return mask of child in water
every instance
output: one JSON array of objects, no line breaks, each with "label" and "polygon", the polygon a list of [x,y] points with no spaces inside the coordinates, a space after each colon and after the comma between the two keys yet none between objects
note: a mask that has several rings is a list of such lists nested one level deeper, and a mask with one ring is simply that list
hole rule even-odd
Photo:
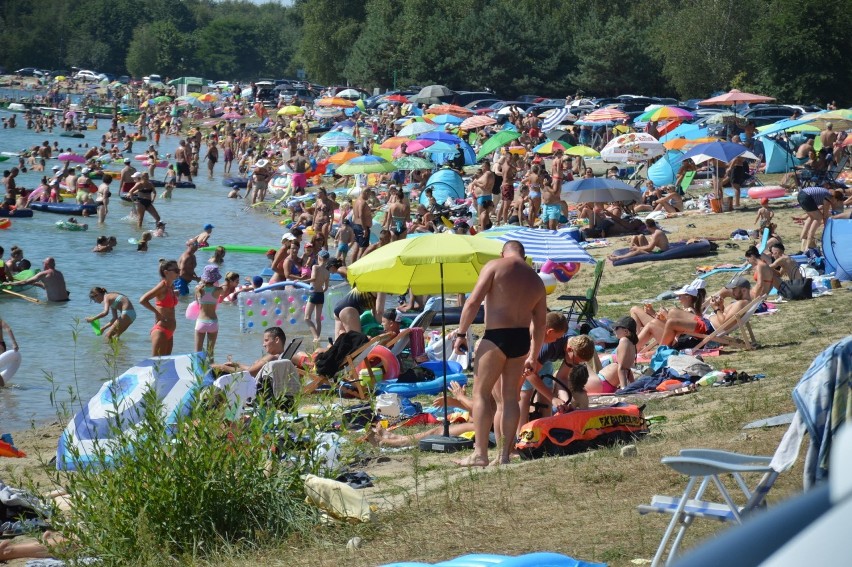
[{"label": "child in water", "polygon": [[155,230],[153,234],[154,237],[166,237],[168,233],[164,230],[166,225],[163,221],[158,221],[156,225]]},{"label": "child in water", "polygon": [[148,244],[152,238],[152,233],[149,231],[145,231],[142,235],[140,240],[137,244],[137,252],[148,252]]}]

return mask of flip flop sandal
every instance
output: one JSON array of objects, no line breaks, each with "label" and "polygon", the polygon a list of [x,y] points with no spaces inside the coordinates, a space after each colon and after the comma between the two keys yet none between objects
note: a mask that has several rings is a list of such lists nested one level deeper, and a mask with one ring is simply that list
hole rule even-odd
[{"label": "flip flop sandal", "polygon": [[687,228],[697,228],[695,224],[691,223],[686,225]]}]

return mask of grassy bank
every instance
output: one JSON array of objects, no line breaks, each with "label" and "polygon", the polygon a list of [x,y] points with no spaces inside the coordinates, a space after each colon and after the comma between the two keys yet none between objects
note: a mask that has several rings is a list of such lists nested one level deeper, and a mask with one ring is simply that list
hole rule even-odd
[{"label": "grassy bank", "polygon": [[[763,380],[727,388],[703,388],[691,395],[650,401],[644,413],[668,418],[639,443],[637,457],[622,458],[618,447],[570,457],[549,458],[485,470],[459,470],[448,456],[406,451],[387,453],[366,445],[362,448],[365,465],[357,467],[373,475],[375,487],[368,490],[370,501],[379,508],[374,524],[321,526],[260,549],[237,548],[200,564],[239,565],[368,566],[403,560],[437,562],[468,552],[520,554],[544,549],[617,566],[628,566],[632,559],[652,557],[669,517],[638,515],[636,505],[649,502],[653,494],[680,494],[685,480],[660,464],[660,458],[686,447],[707,447],[771,455],[785,431],[784,427],[742,431],[742,426],[750,421],[792,411],[791,390],[817,353],[848,333],[847,315],[852,295],[844,289],[811,301],[783,303],[776,314],[754,317],[751,322],[760,347],[752,351],[735,351],[707,361],[714,367],[767,374]],[[630,305],[690,281],[698,264],[741,263],[747,243],[741,242],[738,249],[720,248],[717,256],[620,267],[606,266],[599,296],[602,316],[613,318],[625,315]],[[753,228],[754,209],[750,211],[707,216],[691,215],[663,221],[672,241],[693,236],[726,237],[736,228]],[[53,451],[60,428],[56,425],[16,436],[21,446],[32,453]],[[780,477],[769,497],[770,505],[801,491],[801,462]],[[25,472],[36,478],[44,475],[34,458],[0,461],[0,477],[10,479]],[[798,249],[798,227],[791,218],[799,209],[775,208],[780,231],[792,251]],[[684,545],[688,548],[724,527],[716,523],[698,522],[689,532]],[[555,293],[581,293],[591,282],[591,269],[586,269]],[[610,247],[591,251],[600,258],[624,244],[612,238]],[[726,275],[709,278],[709,291],[724,285]],[[359,549],[347,549],[347,541],[356,536],[364,541]]]}]

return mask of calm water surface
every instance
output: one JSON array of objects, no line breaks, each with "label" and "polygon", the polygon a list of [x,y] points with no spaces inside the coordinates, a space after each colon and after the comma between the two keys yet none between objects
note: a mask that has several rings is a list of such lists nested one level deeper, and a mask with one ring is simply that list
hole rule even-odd
[{"label": "calm water surface", "polygon": [[[18,340],[24,362],[8,387],[0,390],[0,432],[13,431],[56,419],[50,400],[51,386],[44,376],[51,375],[60,389],[59,399],[68,399],[68,386],[77,389],[85,402],[113,375],[104,358],[110,350],[83,319],[100,311],[100,305],[88,301],[88,290],[94,285],[127,294],[136,307],[138,318],[121,339],[117,364],[119,373],[150,354],[149,332],[154,320],[152,314],[137,304],[140,296],[158,282],[158,258],[178,259],[188,238],[197,235],[208,221],[215,226],[210,244],[247,244],[277,247],[284,229],[273,218],[247,208],[241,200],[227,199],[219,163],[212,181],[207,178],[205,169],[196,181],[197,189],[175,189],[172,201],[158,200],[154,203],[167,225],[168,238],[153,239],[147,253],[139,253],[126,240],[141,236],[134,222],[126,219],[131,206],[113,196],[105,226],[99,227],[96,219],[79,219],[90,224],[88,232],[62,232],[53,225],[64,216],[36,211],[31,219],[12,219],[12,228],[0,232],[0,243],[8,253],[13,244],[22,248],[26,257],[39,269],[45,256],[53,256],[66,279],[72,300],[66,303],[38,305],[0,293],[0,316],[10,324]],[[241,335],[237,306],[222,305],[219,310],[220,328],[217,346],[217,360],[233,353],[235,360],[251,362],[261,354],[259,334]],[[0,130],[0,152],[16,152],[48,140],[84,153],[79,144],[97,145],[109,122],[101,119],[99,131],[88,131],[84,140],[26,130],[21,123],[24,115],[18,115],[18,128]],[[220,269],[237,271],[242,277],[255,275],[268,265],[263,255],[229,253]],[[174,353],[191,352],[194,345],[193,324],[181,315],[188,301],[184,299],[178,309],[178,326],[175,338]],[[116,236],[120,246],[110,254],[91,253],[99,234]],[[41,173],[19,174],[18,185],[31,189],[38,185]],[[163,137],[160,154],[175,152],[177,137]],[[207,252],[198,252],[199,274],[209,257]],[[44,291],[33,289],[26,293],[44,300]],[[135,144],[134,155],[146,149],[145,142]],[[8,169],[17,162],[11,160],[0,163],[0,169]],[[147,215],[144,229],[153,229],[153,223]],[[74,338],[75,320],[82,321]],[[61,162],[50,160],[46,169]]]}]

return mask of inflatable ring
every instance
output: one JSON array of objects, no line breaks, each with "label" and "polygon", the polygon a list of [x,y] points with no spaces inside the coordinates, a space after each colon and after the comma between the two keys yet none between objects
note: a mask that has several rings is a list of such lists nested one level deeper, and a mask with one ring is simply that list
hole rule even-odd
[{"label": "inflatable ring", "polygon": [[539,275],[544,284],[546,293],[548,295],[552,294],[556,289],[558,281],[556,277],[553,274],[549,273],[540,272]]},{"label": "inflatable ring", "polygon": [[759,200],[764,198],[771,199],[783,197],[787,194],[785,189],[780,186],[764,186],[760,187],[753,187],[748,190],[748,197],[751,199]]},{"label": "inflatable ring", "polygon": [[193,301],[188,304],[186,309],[185,314],[186,319],[191,320],[197,320],[200,314],[200,305],[197,301]]},{"label": "inflatable ring", "polygon": [[399,361],[393,353],[387,348],[381,345],[375,345],[367,358],[355,369],[359,371],[367,368],[367,362],[371,360],[372,366],[376,365],[373,361],[378,360],[384,371],[384,379],[395,379],[399,377],[400,371],[400,365]]},{"label": "inflatable ring", "polygon": [[57,228],[62,230],[75,231],[88,231],[88,224],[83,224],[73,223],[66,221],[57,221],[55,224]]},{"label": "inflatable ring", "polygon": [[0,230],[5,230],[10,228],[11,226],[11,221],[7,218],[0,218]]},{"label": "inflatable ring", "polygon": [[8,382],[15,374],[21,365],[22,358],[20,352],[15,350],[8,350],[0,355],[0,375],[2,375],[4,380]]},{"label": "inflatable ring", "polygon": [[549,260],[544,263],[541,269],[541,272],[547,274],[552,274],[560,283],[566,283],[572,279],[580,270],[580,263],[575,262],[559,263]]}]

